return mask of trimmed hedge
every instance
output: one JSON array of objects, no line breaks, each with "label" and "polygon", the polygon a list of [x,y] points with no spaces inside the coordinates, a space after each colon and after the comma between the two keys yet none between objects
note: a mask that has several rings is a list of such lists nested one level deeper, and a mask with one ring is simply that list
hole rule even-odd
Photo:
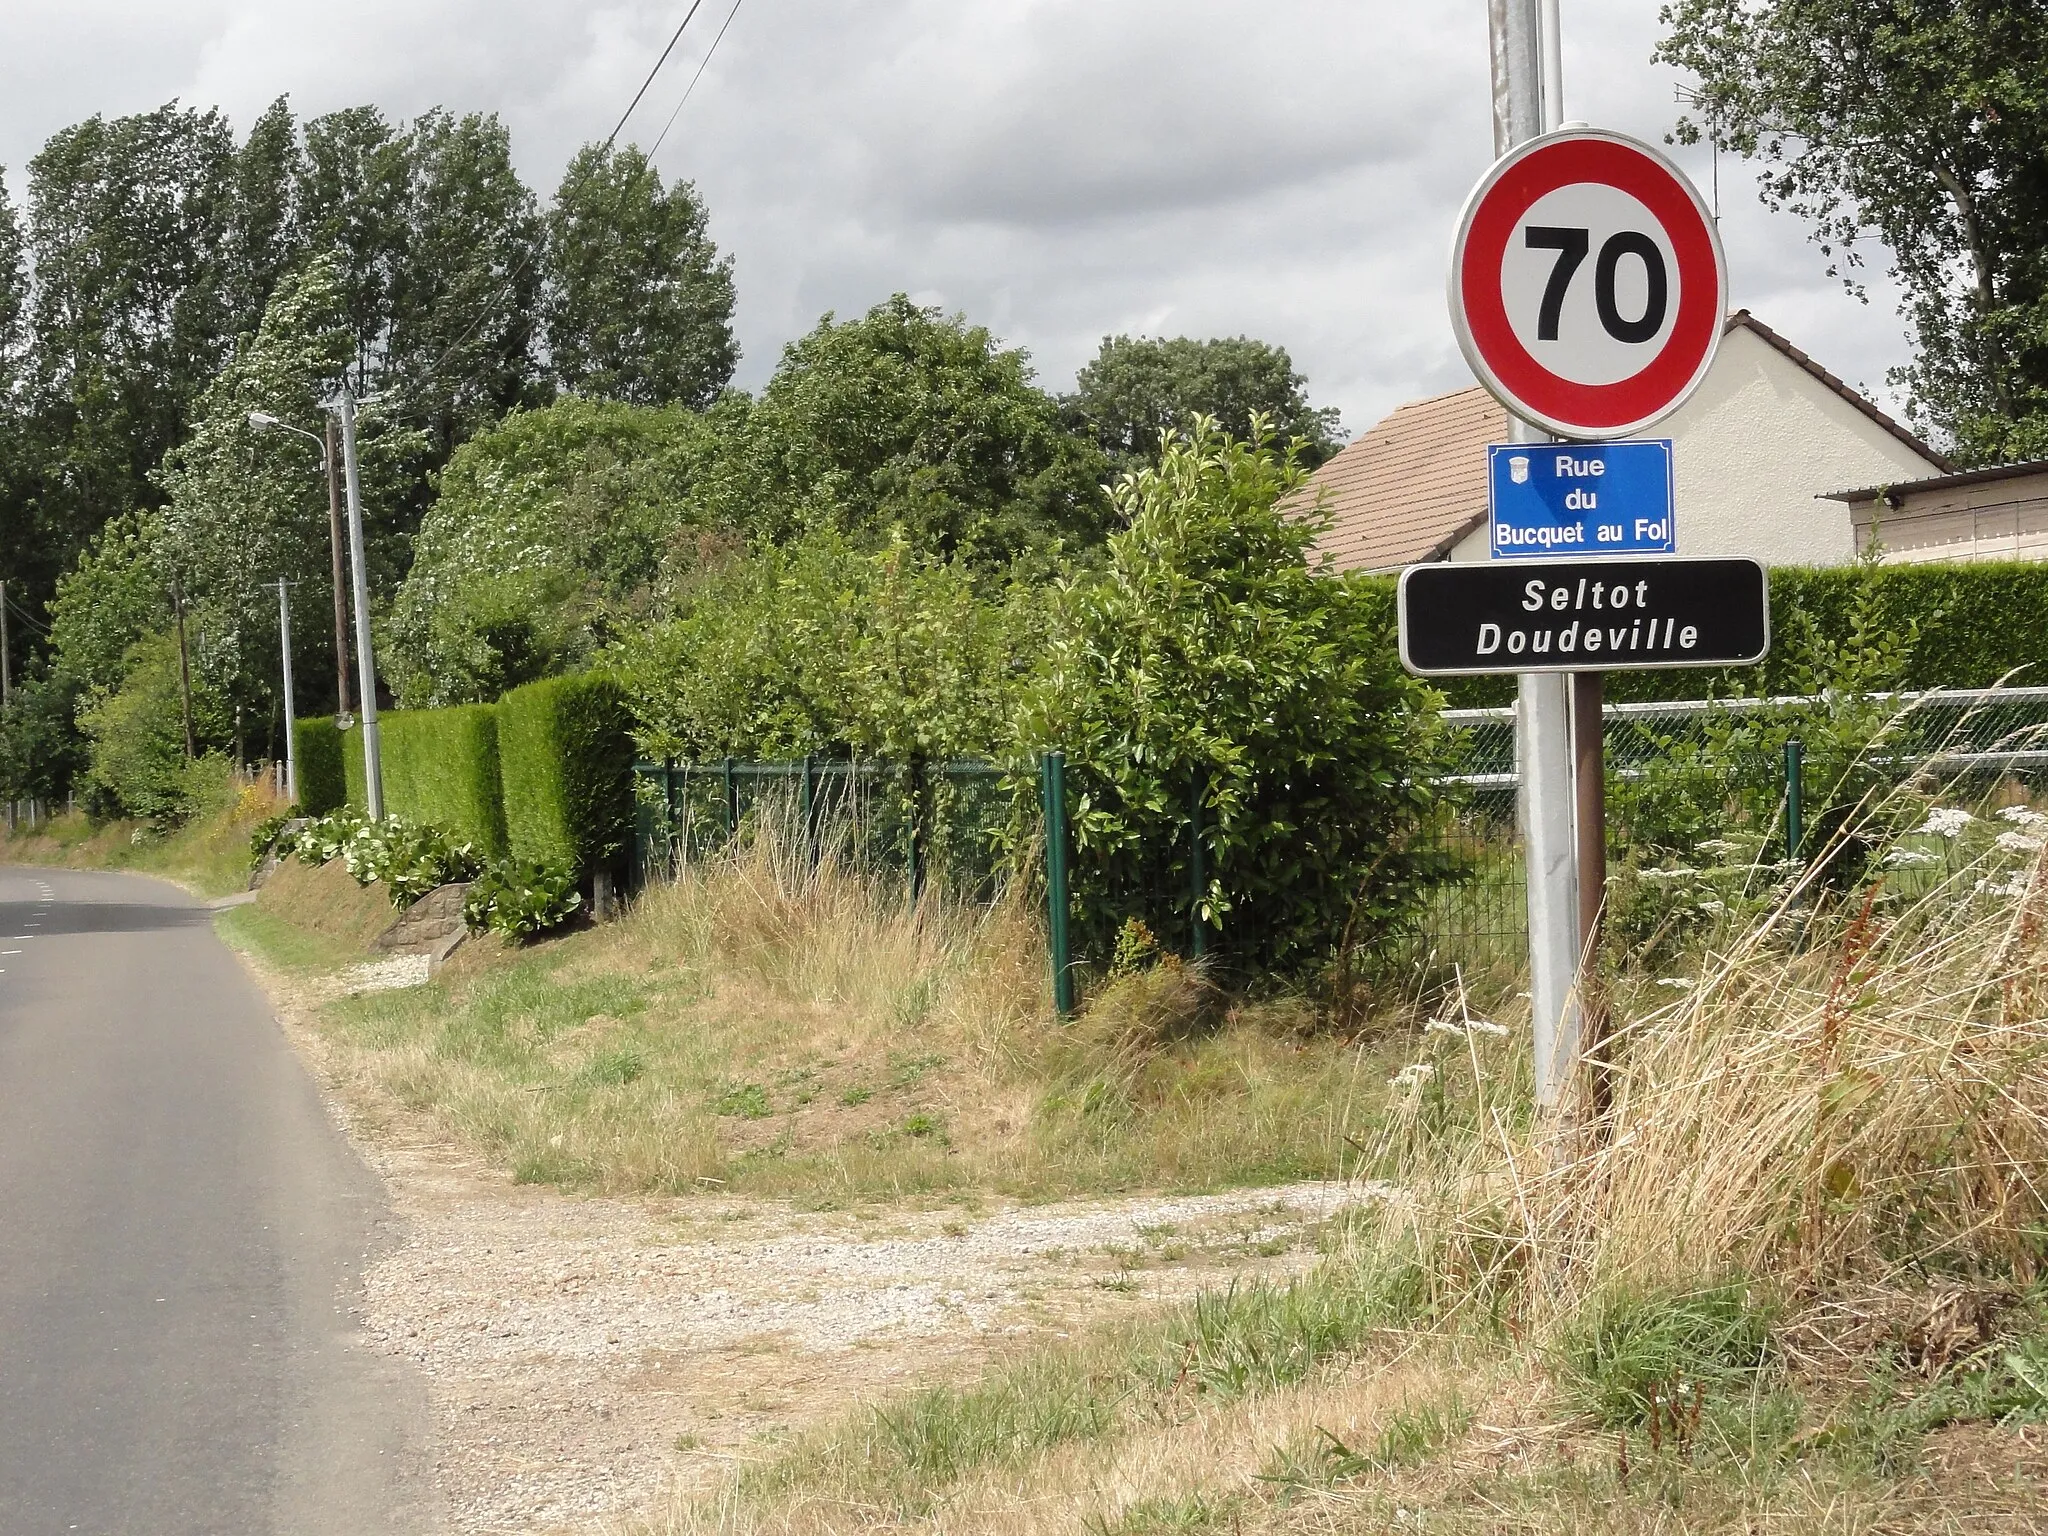
[{"label": "trimmed hedge", "polygon": [[[490,705],[472,705],[430,710],[392,712],[379,717],[385,812],[432,826],[475,845],[490,858],[504,854],[507,844],[500,777],[496,708]],[[366,809],[366,790],[359,739],[346,765],[349,804]]]},{"label": "trimmed hedge", "polygon": [[506,693],[497,707],[505,825],[512,854],[518,858],[568,864],[584,874],[599,867],[623,850],[631,831],[633,808],[631,774],[634,753],[625,691],[608,675],[588,673],[543,680]]},{"label": "trimmed hedge", "polygon": [[300,814],[312,817],[325,816],[347,804],[349,793],[344,763],[346,738],[330,716],[300,719],[294,722],[294,743],[297,760],[298,795],[297,804]]},{"label": "trimmed hedge", "polygon": [[[1748,692],[1789,693],[1804,690],[1819,645],[1846,640],[1859,598],[1868,593],[1871,616],[1881,630],[1902,636],[1916,621],[1920,632],[1908,651],[1903,685],[1911,689],[1985,687],[2008,681],[2016,685],[2048,684],[2048,564],[2000,563],[1773,568],[1770,573],[1772,652],[1760,668],[1608,672],[1608,698],[1616,700],[1672,700]],[[1512,703],[1516,686],[1511,676],[1447,680],[1439,685],[1454,708]]]}]

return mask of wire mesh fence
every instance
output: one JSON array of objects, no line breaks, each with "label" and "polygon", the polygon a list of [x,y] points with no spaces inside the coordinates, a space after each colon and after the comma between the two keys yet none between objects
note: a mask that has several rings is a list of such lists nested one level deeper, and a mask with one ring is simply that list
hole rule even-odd
[{"label": "wire mesh fence", "polygon": [[[1604,712],[1610,862],[1654,880],[1687,858],[1735,869],[1782,869],[1829,842],[1854,804],[1872,788],[1917,777],[1934,793],[1980,795],[2010,781],[2028,792],[2048,777],[2048,686],[1923,693],[1609,704]],[[814,860],[830,856],[903,878],[913,898],[935,879],[968,898],[995,894],[1017,848],[1045,847],[1044,827],[1017,825],[1023,798],[1002,767],[977,761],[916,764],[810,758],[785,761],[643,762],[636,765],[636,874],[640,881],[673,873],[772,822]],[[1453,769],[1438,782],[1447,803],[1443,832],[1457,875],[1430,894],[1417,935],[1420,954],[1439,966],[1518,968],[1526,946],[1527,919],[1512,708],[1446,711],[1454,738]],[[1168,947],[1199,950],[1192,921],[1186,932],[1159,934]],[[1159,853],[1164,868],[1192,832]]]},{"label": "wire mesh fence", "polygon": [[[1604,710],[1610,864],[1675,864],[1681,856],[1699,855],[1747,868],[1775,868],[1823,850],[1871,791],[1917,778],[1930,793],[1961,801],[1986,794],[2007,782],[2028,793],[2048,778],[2048,687],[1608,704]],[[1471,966],[1519,956],[1527,940],[1526,888],[1517,811],[1513,708],[1446,711],[1456,742],[1454,770],[1442,783],[1452,807],[1446,833],[1462,877],[1435,893],[1421,933],[1423,948],[1439,960]],[[1893,879],[1911,885],[1914,873],[1901,869]],[[1939,879],[1943,871],[1930,866],[1922,878]]]}]

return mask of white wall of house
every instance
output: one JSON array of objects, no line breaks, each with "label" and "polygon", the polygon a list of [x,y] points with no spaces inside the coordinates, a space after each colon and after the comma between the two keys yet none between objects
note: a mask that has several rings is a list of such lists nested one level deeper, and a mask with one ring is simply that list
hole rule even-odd
[{"label": "white wall of house", "polygon": [[[1648,434],[1674,439],[1678,551],[1681,556],[1752,556],[1772,565],[1845,563],[1855,558],[1857,543],[1848,505],[1816,498],[1826,492],[1925,478],[1943,471],[1764,339],[1739,324],[1726,334],[1707,379],[1685,406]],[[1489,559],[1484,523],[1453,547],[1452,560]]]}]

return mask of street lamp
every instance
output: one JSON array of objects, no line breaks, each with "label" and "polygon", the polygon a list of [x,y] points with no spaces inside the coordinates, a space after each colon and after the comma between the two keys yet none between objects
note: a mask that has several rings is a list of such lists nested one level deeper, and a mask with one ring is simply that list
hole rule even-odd
[{"label": "street lamp", "polygon": [[329,499],[337,697],[337,725],[345,731],[352,723],[348,662],[348,626],[342,546],[340,498],[331,420],[325,438],[287,423],[272,414],[254,410],[247,415],[250,428],[259,431],[283,430],[309,439],[322,449],[322,470],[326,477]]}]

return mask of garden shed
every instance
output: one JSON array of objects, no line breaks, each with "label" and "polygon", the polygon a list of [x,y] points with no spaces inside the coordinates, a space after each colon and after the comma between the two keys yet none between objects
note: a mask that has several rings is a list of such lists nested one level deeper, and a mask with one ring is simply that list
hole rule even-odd
[{"label": "garden shed", "polygon": [[1876,550],[1883,564],[1901,564],[2048,559],[2048,460],[1979,468],[1941,476],[1826,493],[1822,499],[1844,504],[1852,518],[1858,551]]}]

